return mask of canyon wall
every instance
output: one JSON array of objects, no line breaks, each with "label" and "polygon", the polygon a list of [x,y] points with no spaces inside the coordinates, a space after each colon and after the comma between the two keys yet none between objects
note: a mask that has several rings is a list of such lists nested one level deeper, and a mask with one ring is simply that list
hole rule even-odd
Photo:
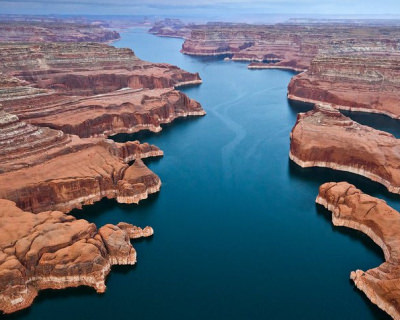
[{"label": "canyon wall", "polygon": [[333,51],[318,55],[312,62],[310,67],[307,71],[292,78],[288,88],[288,97],[293,100],[315,103],[322,102],[330,103],[336,108],[347,110],[360,111],[384,114],[394,118],[400,118],[400,72],[399,68],[400,60],[400,52],[385,50],[372,47],[370,51],[362,50],[355,50]]}]

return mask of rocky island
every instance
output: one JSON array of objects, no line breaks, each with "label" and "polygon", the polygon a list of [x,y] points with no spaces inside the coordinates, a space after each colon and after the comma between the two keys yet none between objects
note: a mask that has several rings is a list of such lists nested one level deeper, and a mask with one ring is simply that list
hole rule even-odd
[{"label": "rocky island", "polygon": [[398,289],[400,284],[400,260],[399,256],[400,244],[400,213],[389,206],[384,201],[365,194],[354,186],[344,182],[337,183],[333,182],[323,184],[320,188],[316,202],[322,205],[332,212],[332,221],[335,226],[342,226],[361,231],[370,237],[384,252],[385,262],[378,267],[367,271],[358,270],[351,272],[350,277],[358,288],[363,291],[372,302],[385,311],[395,319],[400,319],[400,293]]}]

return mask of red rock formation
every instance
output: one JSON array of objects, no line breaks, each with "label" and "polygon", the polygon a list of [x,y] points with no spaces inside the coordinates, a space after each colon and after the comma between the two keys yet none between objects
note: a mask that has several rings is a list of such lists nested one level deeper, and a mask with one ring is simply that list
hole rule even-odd
[{"label": "red rock formation", "polygon": [[352,185],[345,182],[337,183],[324,183],[320,188],[316,202],[324,206],[332,212],[332,221],[335,226],[343,226],[361,231],[370,237],[375,243],[381,247],[384,253],[386,261],[378,267],[365,272],[361,270],[353,271],[350,276],[358,288],[364,292],[371,301],[395,319],[400,319],[400,294],[399,290],[400,282],[400,213],[387,205],[385,201],[370,196],[363,193]]},{"label": "red rock formation", "polygon": [[118,40],[120,37],[118,32],[106,29],[94,23],[70,23],[63,21],[49,21],[0,21],[0,42],[9,42],[13,41],[30,42],[108,42]]},{"label": "red rock formation", "polygon": [[23,120],[33,124],[55,128],[84,137],[107,135],[134,132],[145,129],[161,131],[160,124],[170,122],[178,117],[205,115],[204,111],[199,104],[172,88],[185,85],[202,83],[199,75],[186,72],[176,67],[166,64],[154,64],[140,60],[128,49],[118,49],[105,45],[90,43],[71,44],[67,43],[17,44],[1,44],[0,59],[6,76],[0,89],[0,100],[7,112],[17,115]]},{"label": "red rock formation", "polygon": [[191,32],[190,25],[187,25],[178,19],[170,19],[168,18],[163,20],[155,22],[150,30],[149,28],[149,33],[164,37],[185,38],[189,37]]},{"label": "red rock formation", "polygon": [[[130,49],[119,49],[105,45],[85,42],[76,43],[46,42],[42,41],[103,41],[99,32],[74,24],[74,32],[67,28],[55,36],[41,24],[39,28],[36,24],[29,24],[29,35],[14,25],[6,34],[0,30],[0,37],[11,37],[24,42],[0,43],[0,100],[4,107],[0,106],[0,310],[9,313],[29,306],[40,290],[50,288],[58,289],[83,285],[91,286],[101,293],[105,290],[104,280],[112,264],[135,264],[136,254],[128,239],[153,235],[153,229],[149,227],[141,229],[125,223],[104,226],[98,230],[94,225],[63,214],[104,198],[114,198],[121,203],[135,203],[160,190],[161,180],[143,164],[142,158],[164,154],[157,147],[137,142],[116,143],[103,137],[122,132],[135,132],[142,129],[161,130],[160,124],[169,122],[178,117],[206,114],[199,104],[173,88],[181,86],[202,83],[199,75],[186,72],[169,64],[155,64],[139,60]],[[31,44],[24,41],[40,41]]]},{"label": "red rock formation", "polygon": [[400,141],[390,134],[382,131],[376,130],[353,121],[332,107],[323,105],[318,105],[311,111],[299,114],[295,125],[291,132],[290,151],[290,158],[299,165],[303,167],[325,167],[359,174],[384,185],[391,192],[400,194]]},{"label": "red rock formation", "polygon": [[126,223],[121,223],[116,226],[109,224],[97,229],[95,225],[84,220],[77,220],[73,217],[57,211],[48,211],[35,214],[21,210],[11,201],[0,199],[0,310],[6,313],[10,313],[30,306],[40,290],[49,289],[59,289],[84,285],[92,287],[99,293],[106,291],[105,279],[109,272],[112,265],[132,265],[136,263],[136,252],[130,243],[130,239],[149,236],[153,234],[152,228],[148,227],[141,229]]},{"label": "red rock formation", "polygon": [[165,89],[125,89],[88,97],[67,97],[58,95],[46,96],[39,95],[33,98],[11,99],[5,102],[5,109],[17,115],[29,123],[61,130],[66,133],[76,134],[81,137],[102,136],[108,136],[119,133],[131,133],[146,129],[155,132],[160,132],[162,123],[168,123],[179,117],[194,116],[200,116],[205,114],[199,103],[189,98],[184,94],[171,88]]},{"label": "red rock formation", "polygon": [[322,50],[359,46],[361,48],[380,47],[390,50],[397,49],[400,30],[397,26],[374,26],[351,24],[334,24],[330,23],[302,24],[251,25],[239,24],[213,23],[199,26],[191,26],[192,32],[183,45],[182,52],[186,54],[211,56],[216,55],[226,55],[231,56],[233,60],[237,60],[254,62],[249,65],[250,68],[271,68],[275,67],[300,71],[308,69],[313,58]]},{"label": "red rock formation", "polygon": [[332,104],[335,108],[385,114],[394,118],[400,118],[400,84],[399,80],[400,72],[398,66],[400,62],[400,54],[386,50],[369,52],[361,51],[330,52],[314,58],[308,71],[294,77],[289,84],[288,97],[293,100],[315,103],[324,102]]},{"label": "red rock formation", "polygon": [[[81,208],[83,204],[90,204],[105,197],[114,198],[123,203],[136,203],[159,190],[161,183],[158,177],[145,166],[140,159],[149,156],[162,156],[162,151],[155,147],[147,144],[141,145],[137,142],[128,142],[124,144],[119,144],[110,140],[98,139],[81,139],[77,136],[65,134],[61,131],[33,126],[20,121],[17,116],[0,111],[0,198],[12,200],[22,209],[37,212],[49,210],[59,210],[63,212],[67,212],[75,208]],[[127,162],[135,160],[134,164],[130,167]]]}]

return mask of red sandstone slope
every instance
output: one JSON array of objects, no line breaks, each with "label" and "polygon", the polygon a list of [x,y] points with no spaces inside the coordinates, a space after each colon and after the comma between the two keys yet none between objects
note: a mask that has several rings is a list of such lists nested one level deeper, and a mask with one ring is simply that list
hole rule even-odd
[{"label": "red sandstone slope", "polygon": [[84,285],[92,287],[99,293],[106,291],[105,279],[112,266],[126,264],[132,265],[136,263],[136,252],[130,243],[130,239],[153,235],[153,230],[149,227],[142,229],[123,223],[116,226],[109,224],[97,229],[95,225],[84,220],[77,220],[73,217],[56,211],[48,211],[35,214],[21,210],[11,201],[0,199],[0,310],[6,313],[10,313],[30,306],[39,291],[50,288],[59,289]]},{"label": "red sandstone slope", "polygon": [[370,196],[363,193],[352,185],[345,182],[337,183],[324,183],[320,188],[316,202],[324,206],[332,212],[332,221],[335,226],[343,226],[358,230],[368,235],[375,243],[381,247],[384,253],[386,261],[378,267],[365,272],[360,270],[351,273],[351,278],[359,289],[363,291],[372,302],[385,311],[395,319],[400,319],[400,250],[400,213],[387,205],[385,201]]},{"label": "red sandstone slope", "polygon": [[311,111],[298,115],[297,121],[291,133],[290,150],[290,158],[299,165],[303,167],[325,167],[359,174],[378,182],[387,187],[389,191],[400,194],[400,141],[391,134],[358,124],[330,106],[318,105]]}]

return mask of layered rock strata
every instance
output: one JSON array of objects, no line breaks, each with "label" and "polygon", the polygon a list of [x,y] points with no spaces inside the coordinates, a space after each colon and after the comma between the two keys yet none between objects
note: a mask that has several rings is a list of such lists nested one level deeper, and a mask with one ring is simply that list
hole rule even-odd
[{"label": "layered rock strata", "polygon": [[394,118],[400,118],[400,68],[400,53],[386,50],[376,51],[354,50],[339,52],[329,52],[318,56],[312,61],[311,66],[307,71],[292,78],[288,88],[288,97],[293,100],[315,103],[322,102],[330,103],[335,107],[341,109],[385,114]]},{"label": "layered rock strata", "polygon": [[385,262],[378,267],[367,271],[358,270],[351,272],[350,277],[358,288],[365,293],[368,298],[375,304],[395,319],[400,319],[400,294],[399,290],[400,282],[400,213],[395,210],[386,204],[386,202],[363,193],[354,186],[344,182],[337,183],[333,182],[324,184],[320,187],[318,196],[316,202],[322,205],[332,212],[332,221],[335,226],[342,226],[358,230],[366,234],[378,245],[382,248],[385,258]]},{"label": "layered rock strata", "polygon": [[249,68],[275,68],[291,69],[297,71],[303,71],[309,68],[312,60],[321,50],[336,49],[340,50],[349,46],[355,46],[366,49],[373,47],[383,47],[389,51],[398,49],[399,44],[398,37],[400,33],[400,28],[396,26],[382,26],[378,28],[374,26],[353,24],[332,24],[332,23],[256,25],[219,23],[212,23],[205,25],[191,26],[191,34],[185,41],[182,48],[183,53],[191,55],[218,56],[227,54],[232,60],[247,61],[251,62]]},{"label": "layered rock strata", "polygon": [[295,125],[290,136],[290,158],[302,167],[325,167],[359,174],[382,184],[391,192],[400,194],[400,141],[391,134],[362,125],[345,116],[329,105],[318,105],[311,111],[299,114]]},{"label": "layered rock strata", "polygon": [[130,133],[145,129],[161,131],[160,124],[170,122],[178,117],[205,115],[204,111],[199,104],[172,88],[202,83],[199,75],[186,72],[174,66],[166,64],[155,64],[139,60],[130,49],[118,49],[105,45],[90,43],[73,43],[14,44],[0,44],[0,61],[4,79],[0,84],[0,101],[7,112],[17,115],[20,119],[30,123],[62,130],[83,137],[111,135],[118,133]]},{"label": "layered rock strata", "polygon": [[77,220],[73,217],[58,211],[48,211],[35,214],[20,209],[11,201],[0,199],[0,310],[7,314],[30,306],[40,290],[49,289],[60,289],[85,285],[92,287],[99,293],[105,292],[105,279],[110,271],[112,265],[132,265],[136,263],[136,252],[130,243],[130,239],[151,236],[154,231],[149,227],[142,229],[126,223],[121,223],[116,226],[109,224],[97,229],[95,225],[84,220]]},{"label": "layered rock strata", "polygon": [[149,33],[164,37],[185,38],[189,38],[191,31],[191,25],[187,25],[178,19],[170,19],[169,18],[155,22],[151,28],[149,29]]},{"label": "layered rock strata", "polygon": [[9,42],[13,41],[30,42],[109,42],[117,40],[120,38],[118,32],[106,29],[95,23],[69,23],[61,20],[47,21],[0,21],[0,42]]},{"label": "layered rock strata", "polygon": [[[151,156],[161,156],[162,152],[158,148],[146,144],[142,145],[138,142],[129,142],[122,144],[99,138],[92,138],[84,139],[45,127],[37,127],[21,121],[17,117],[0,110],[0,198],[12,200],[22,209],[37,212],[52,210],[67,212],[75,208],[80,208],[85,204],[90,204],[103,198],[115,198],[122,203],[136,203],[145,198],[150,194],[158,191],[161,184],[160,179],[143,164],[141,158]],[[129,165],[132,160],[134,164]]]}]

